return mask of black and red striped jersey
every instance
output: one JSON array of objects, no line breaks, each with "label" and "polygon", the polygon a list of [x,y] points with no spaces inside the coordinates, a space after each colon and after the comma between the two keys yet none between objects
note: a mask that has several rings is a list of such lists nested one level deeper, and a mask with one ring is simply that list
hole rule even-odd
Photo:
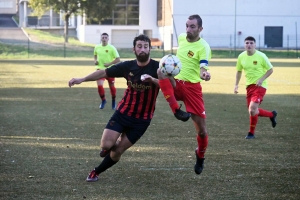
[{"label": "black and red striped jersey", "polygon": [[124,77],[127,81],[127,88],[122,99],[117,106],[117,110],[123,114],[134,117],[139,119],[143,119],[147,120],[152,119],[155,110],[155,106],[157,97],[159,91],[159,87],[152,83],[146,82],[141,81],[141,75],[147,74],[157,79],[157,70],[159,67],[159,62],[151,59],[147,65],[142,67],[138,65],[136,60],[126,61],[116,64],[111,67],[106,69],[106,73],[108,77]]}]

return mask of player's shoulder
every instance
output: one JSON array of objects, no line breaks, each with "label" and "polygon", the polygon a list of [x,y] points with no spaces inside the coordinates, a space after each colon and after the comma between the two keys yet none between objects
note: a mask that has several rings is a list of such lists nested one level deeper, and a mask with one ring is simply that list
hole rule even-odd
[{"label": "player's shoulder", "polygon": [[256,50],[255,54],[259,55],[257,56],[267,57],[266,54],[258,50]]},{"label": "player's shoulder", "polygon": [[247,51],[245,51],[241,52],[238,56],[238,58],[240,58],[246,56],[247,56]]}]

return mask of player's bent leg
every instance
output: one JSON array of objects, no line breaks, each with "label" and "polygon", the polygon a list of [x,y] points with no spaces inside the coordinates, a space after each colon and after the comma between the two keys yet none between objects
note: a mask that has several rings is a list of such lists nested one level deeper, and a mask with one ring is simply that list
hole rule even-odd
[{"label": "player's bent leg", "polygon": [[100,157],[105,157],[110,152],[114,145],[118,143],[118,140],[120,136],[120,133],[109,129],[104,129],[100,144],[101,149],[100,152]]},{"label": "player's bent leg", "polygon": [[126,135],[127,134],[122,134],[120,139],[118,145],[115,145],[112,149],[110,153],[110,155],[112,159],[113,160],[117,162],[118,161],[119,161],[123,153],[129,148],[133,145],[129,140]]}]

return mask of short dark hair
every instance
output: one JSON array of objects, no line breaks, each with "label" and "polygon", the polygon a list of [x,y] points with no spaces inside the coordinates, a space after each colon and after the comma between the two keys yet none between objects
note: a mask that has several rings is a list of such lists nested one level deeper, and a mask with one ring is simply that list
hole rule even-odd
[{"label": "short dark hair", "polygon": [[136,43],[138,40],[148,42],[149,43],[149,47],[151,47],[151,41],[148,36],[144,35],[145,34],[141,34],[137,36],[134,38],[133,45],[134,48],[136,44]]},{"label": "short dark hair", "polygon": [[193,14],[195,15],[191,15],[187,18],[190,20],[196,19],[197,21],[198,27],[202,27],[202,21],[201,17],[197,14]]},{"label": "short dark hair", "polygon": [[105,35],[108,36],[110,36],[106,33],[102,33],[101,36]]},{"label": "short dark hair", "polygon": [[249,37],[246,37],[244,41],[248,40],[256,42],[255,38],[251,36],[247,36]]}]

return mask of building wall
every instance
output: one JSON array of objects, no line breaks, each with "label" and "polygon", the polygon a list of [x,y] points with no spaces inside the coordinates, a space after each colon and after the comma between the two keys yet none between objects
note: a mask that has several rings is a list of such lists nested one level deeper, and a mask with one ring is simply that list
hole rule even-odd
[{"label": "building wall", "polygon": [[16,14],[17,12],[17,0],[0,0],[0,14]]},{"label": "building wall", "polygon": [[[300,26],[300,0],[286,0],[284,3],[280,0],[274,0],[270,1],[266,0],[212,0],[208,1],[200,0],[185,0],[184,2],[180,0],[173,0],[174,6],[173,11],[174,23],[176,27],[176,33],[177,35],[185,31],[185,24],[189,15],[194,14],[198,14],[202,17],[203,23],[203,30],[201,34],[210,44],[213,47],[233,47],[234,43],[234,37],[236,37],[236,42],[237,47],[242,47],[244,38],[250,35],[255,37],[260,46],[264,47],[264,28],[267,26],[283,26],[283,47],[291,47],[296,45],[296,26]],[[174,41],[176,46],[177,41]]]},{"label": "building wall", "polygon": [[[133,30],[138,30],[138,33],[146,33],[151,35],[149,37],[157,38],[163,41],[163,36],[160,31],[157,25],[157,1],[151,0],[152,1],[146,0],[140,0],[140,4],[139,11],[140,9],[139,25],[135,26],[117,25],[84,25],[80,16],[78,18],[79,25],[77,28],[77,35],[78,39],[82,42],[93,44],[98,44],[100,41],[100,35],[105,32],[112,36],[114,30],[118,31],[119,30],[124,30],[124,31],[128,30],[128,32],[133,32]],[[128,46],[128,48],[132,48],[132,42],[135,36],[131,35],[125,34],[123,40],[125,41],[121,43],[112,43],[114,41],[120,41],[110,38],[110,42],[118,48],[123,48],[124,46]]]}]

